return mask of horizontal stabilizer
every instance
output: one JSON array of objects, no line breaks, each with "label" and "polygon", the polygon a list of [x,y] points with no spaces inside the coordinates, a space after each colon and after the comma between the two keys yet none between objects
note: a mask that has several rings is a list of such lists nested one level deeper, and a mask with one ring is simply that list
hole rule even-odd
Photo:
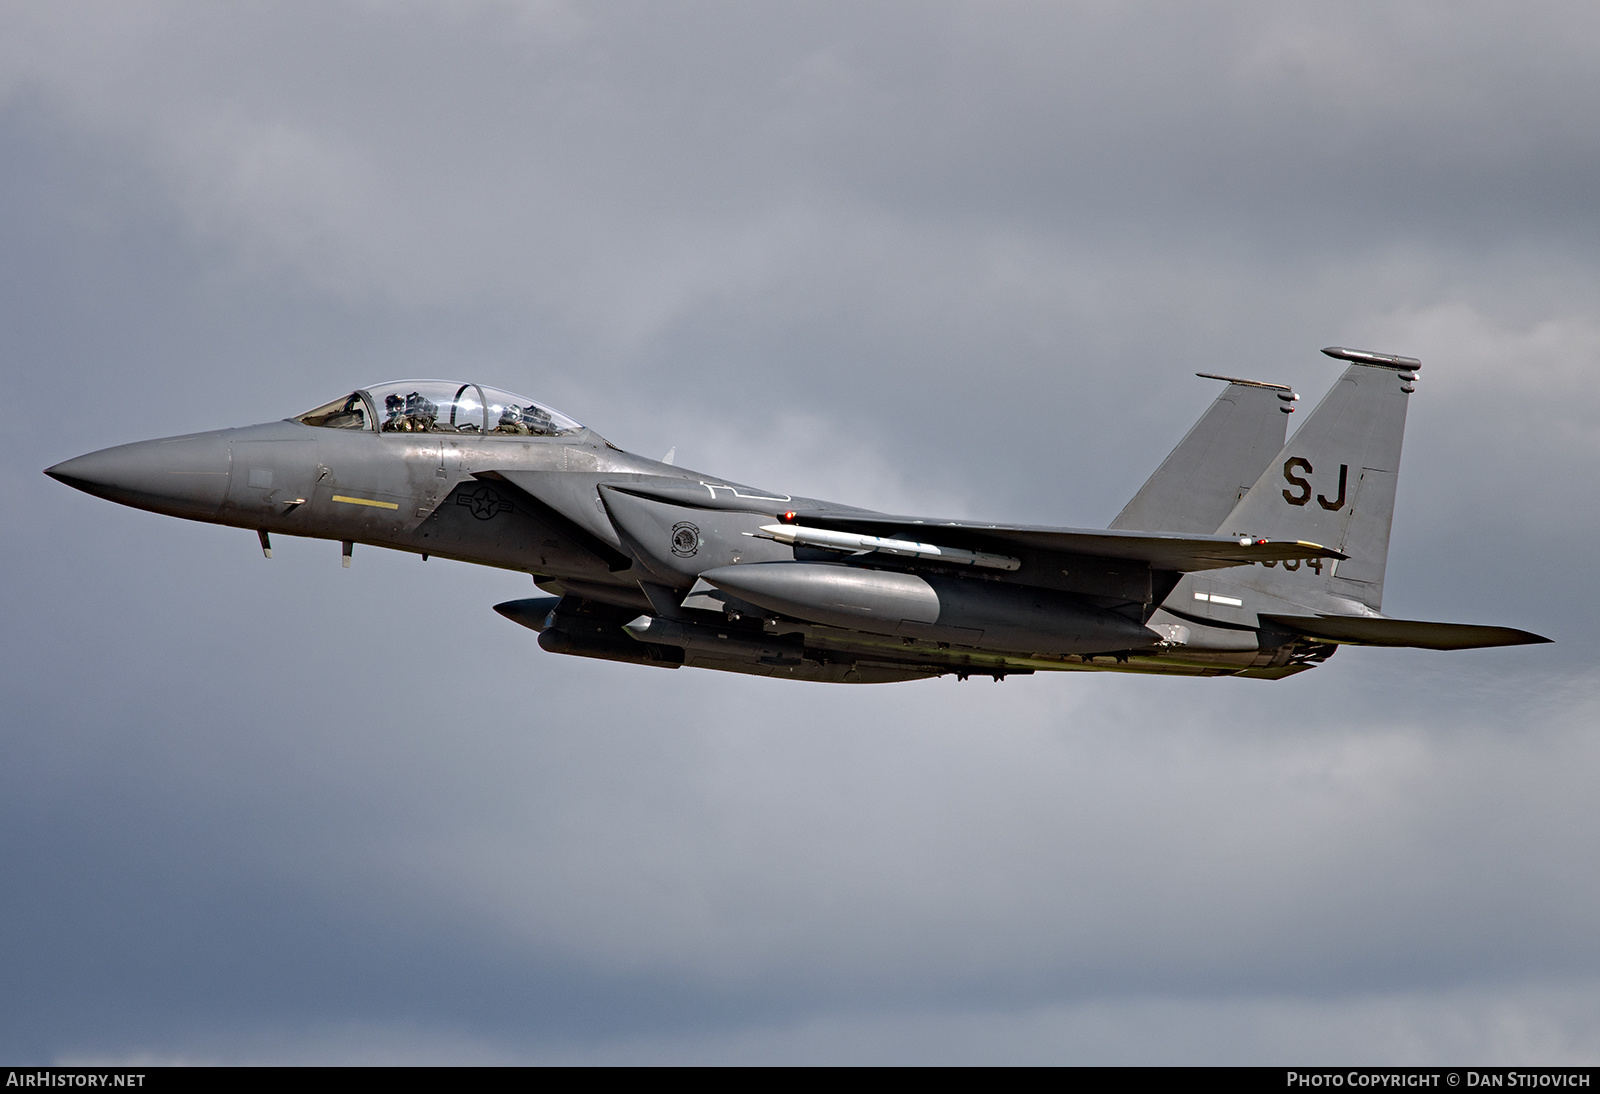
[{"label": "horizontal stabilizer", "polygon": [[1546,643],[1551,639],[1515,628],[1355,616],[1297,616],[1262,614],[1261,621],[1304,636],[1339,644],[1454,650]]}]

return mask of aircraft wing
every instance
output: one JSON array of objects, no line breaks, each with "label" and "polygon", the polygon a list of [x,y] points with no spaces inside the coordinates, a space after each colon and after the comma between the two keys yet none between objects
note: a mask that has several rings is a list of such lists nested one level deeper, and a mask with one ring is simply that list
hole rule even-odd
[{"label": "aircraft wing", "polygon": [[1420,648],[1438,650],[1458,650],[1551,642],[1548,638],[1515,628],[1355,616],[1299,616],[1263,614],[1261,620],[1294,633],[1338,644]]},{"label": "aircraft wing", "polygon": [[1189,572],[1265,562],[1346,558],[1343,553],[1315,543],[1213,535],[1184,535],[1128,530],[1090,530],[904,517],[770,494],[747,487],[642,476],[621,477],[595,473],[502,471],[487,473],[505,479],[574,520],[583,521],[596,537],[614,536],[591,500],[598,483],[627,494],[683,507],[769,514],[800,532],[808,528],[982,553],[1033,552],[1133,562],[1158,570]]},{"label": "aircraft wing", "polygon": [[793,524],[875,536],[924,540],[954,547],[1002,552],[1008,548],[1145,563],[1157,570],[1190,572],[1266,562],[1318,559],[1342,559],[1348,556],[1328,547],[1303,541],[1252,539],[1246,537],[1177,535],[1125,530],[1091,530],[870,515],[840,514],[825,511],[794,513]]}]

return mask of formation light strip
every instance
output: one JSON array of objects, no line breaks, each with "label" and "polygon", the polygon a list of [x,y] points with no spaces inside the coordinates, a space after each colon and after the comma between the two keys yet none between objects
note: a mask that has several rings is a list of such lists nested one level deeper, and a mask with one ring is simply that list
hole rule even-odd
[{"label": "formation light strip", "polygon": [[399,506],[397,503],[339,495],[333,495],[331,500],[337,502],[393,510],[397,510]]}]

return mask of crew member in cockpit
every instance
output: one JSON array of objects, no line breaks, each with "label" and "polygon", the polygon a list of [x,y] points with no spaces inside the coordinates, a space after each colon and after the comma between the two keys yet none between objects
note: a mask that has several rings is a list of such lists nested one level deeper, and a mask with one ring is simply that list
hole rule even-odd
[{"label": "crew member in cockpit", "polygon": [[387,432],[439,432],[437,421],[439,406],[419,393],[414,391],[403,398],[397,394],[391,394],[385,397],[386,418],[382,429]]},{"label": "crew member in cockpit", "polygon": [[533,432],[523,420],[524,416],[522,409],[514,405],[506,405],[502,410],[496,426],[492,432],[499,434],[529,435]]}]

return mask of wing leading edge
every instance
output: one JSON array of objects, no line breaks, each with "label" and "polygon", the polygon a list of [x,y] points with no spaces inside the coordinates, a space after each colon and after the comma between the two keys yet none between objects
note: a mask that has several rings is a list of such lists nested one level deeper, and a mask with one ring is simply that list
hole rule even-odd
[{"label": "wing leading edge", "polygon": [[826,512],[798,512],[789,519],[798,525],[887,537],[912,537],[966,549],[984,545],[1147,563],[1152,569],[1189,572],[1268,562],[1320,559],[1338,560],[1347,557],[1340,552],[1313,542],[1221,536],[1180,536],[1128,530],[1096,530],[938,520],[921,520],[907,517],[838,515]]}]

